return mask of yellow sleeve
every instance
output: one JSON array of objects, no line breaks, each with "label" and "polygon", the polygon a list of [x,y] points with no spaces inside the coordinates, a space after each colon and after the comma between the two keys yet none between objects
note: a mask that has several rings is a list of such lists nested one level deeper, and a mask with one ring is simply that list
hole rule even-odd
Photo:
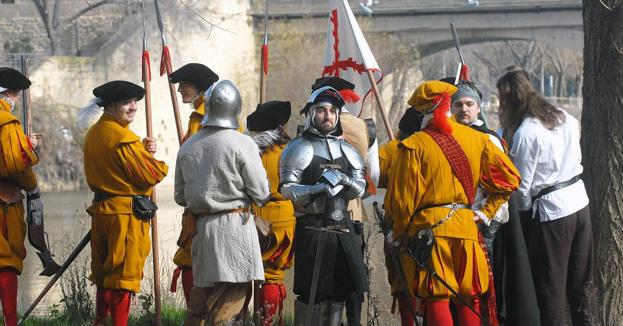
[{"label": "yellow sleeve", "polygon": [[379,176],[379,188],[383,188],[387,186],[387,180],[391,166],[392,160],[392,156],[397,149],[398,140],[392,140],[380,146],[378,154],[379,158],[379,167],[380,171]]},{"label": "yellow sleeve", "polygon": [[154,159],[152,155],[146,151],[140,141],[125,143],[121,143],[117,149],[117,155],[124,168],[126,175],[126,180],[137,188],[142,190],[146,190],[154,186],[162,180],[167,175],[168,167],[164,162]]},{"label": "yellow sleeve", "polygon": [[508,156],[490,141],[487,141],[481,159],[482,174],[479,183],[489,194],[486,203],[483,207],[482,211],[487,217],[492,218],[502,204],[508,200],[512,192],[516,190],[520,183],[520,174]]},{"label": "yellow sleeve", "polygon": [[33,150],[29,140],[23,132],[19,123],[15,121],[4,124],[0,127],[0,136],[1,144],[0,149],[2,152],[0,156],[0,178],[9,178],[17,180],[24,190],[31,190],[36,187],[37,181],[31,167],[38,163],[39,159]]},{"label": "yellow sleeve", "polygon": [[408,232],[409,222],[420,202],[425,189],[422,176],[420,172],[420,164],[417,152],[399,145],[397,151],[393,156],[395,162],[391,162],[393,166],[398,166],[403,168],[389,170],[388,185],[384,203],[385,207],[386,213],[393,221],[394,225],[394,239]]}]

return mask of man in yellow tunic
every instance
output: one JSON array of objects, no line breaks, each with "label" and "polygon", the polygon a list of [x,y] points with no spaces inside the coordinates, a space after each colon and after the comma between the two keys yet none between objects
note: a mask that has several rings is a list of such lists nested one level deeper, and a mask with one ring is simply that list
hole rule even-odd
[{"label": "man in yellow tunic", "polygon": [[[201,127],[201,122],[205,114],[204,93],[212,84],[219,80],[219,76],[208,67],[202,64],[196,63],[188,63],[172,73],[170,78],[172,83],[179,83],[178,87],[178,91],[182,96],[183,103],[191,104],[194,111],[190,114],[187,130],[184,137],[184,141],[196,133]],[[195,219],[191,214],[189,210],[185,209],[182,218],[182,228],[177,243],[179,247],[172,259],[177,267],[174,272],[171,287],[171,292],[176,292],[177,280],[181,273],[182,281],[182,285],[186,302],[188,304],[190,296],[190,292],[193,286],[191,249],[192,241],[195,231]]]},{"label": "man in yellow tunic", "polygon": [[[385,204],[386,211],[393,219],[393,232],[388,237],[393,246],[405,247],[413,244],[416,233],[430,231],[434,236],[434,242],[429,250],[430,258],[422,262],[427,265],[449,284],[451,288],[468,300],[475,309],[479,309],[479,297],[490,289],[489,268],[485,252],[479,240],[477,223],[488,223],[503,202],[507,201],[511,192],[517,189],[520,179],[519,174],[507,156],[490,141],[487,136],[466,126],[459,124],[449,117],[450,97],[456,90],[455,86],[437,81],[429,81],[417,88],[408,103],[425,114],[423,124],[425,128],[401,142],[390,172]],[[402,267],[406,274],[407,288],[412,296],[424,298],[426,306],[426,320],[429,325],[453,325],[448,301],[455,299],[449,290],[431,275],[428,270],[416,267],[416,262],[403,251],[400,257]],[[461,325],[480,325],[480,318],[465,305],[457,303],[458,317]],[[470,209],[477,186],[481,186],[490,193],[485,204],[479,212]]]},{"label": "man in yellow tunic", "polygon": [[89,187],[94,193],[93,203],[87,210],[92,217],[91,240],[92,273],[91,278],[97,286],[95,325],[103,325],[110,312],[114,325],[127,325],[131,295],[139,291],[146,258],[150,250],[150,225],[149,216],[138,216],[136,207],[140,206],[140,196],[150,196],[152,188],[166,176],[168,169],[165,163],[154,159],[152,155],[156,150],[156,141],[152,138],[141,139],[128,128],[138,108],[136,103],[144,97],[144,88],[126,81],[112,81],[93,89],[99,105],[104,108],[102,116],[88,131],[85,137],[84,152],[85,173]]},{"label": "man in yellow tunic", "polygon": [[5,325],[12,326],[17,325],[17,288],[18,282],[17,275],[21,273],[26,252],[24,241],[26,233],[26,224],[24,220],[24,211],[22,190],[27,191],[31,206],[42,210],[42,205],[37,180],[32,168],[39,160],[27,136],[23,133],[21,125],[17,118],[11,114],[19,97],[19,92],[30,87],[31,83],[27,78],[17,71],[11,68],[0,68],[0,215],[0,297]]},{"label": "man in yellow tunic", "polygon": [[296,221],[293,206],[290,200],[286,200],[278,191],[279,181],[279,158],[290,138],[283,128],[291,116],[291,103],[286,101],[271,101],[258,105],[257,110],[247,117],[247,129],[259,148],[263,165],[266,170],[270,187],[270,201],[263,207],[253,206],[255,213],[272,224],[271,233],[262,245],[262,257],[264,264],[264,270],[265,282],[262,286],[259,294],[261,319],[262,325],[271,326],[275,321],[275,314],[277,314],[281,324],[282,318],[283,301],[286,296],[286,289],[284,284],[285,271],[292,266],[294,253],[293,246]]},{"label": "man in yellow tunic", "polygon": [[[379,188],[387,188],[387,178],[392,167],[392,162],[395,162],[398,145],[401,141],[407,138],[420,129],[422,124],[423,114],[412,107],[409,107],[400,119],[397,135],[398,139],[388,141],[379,148],[379,163],[380,167]],[[388,272],[388,282],[390,283],[391,293],[394,298],[394,303],[392,306],[392,313],[395,312],[394,308],[396,302],[398,309],[402,326],[411,326],[415,324],[413,312],[410,308],[417,309],[417,300],[414,298],[409,298],[403,285],[392,262],[391,253],[386,245],[385,250],[385,259]],[[392,226],[391,216],[387,215],[385,223]]]}]

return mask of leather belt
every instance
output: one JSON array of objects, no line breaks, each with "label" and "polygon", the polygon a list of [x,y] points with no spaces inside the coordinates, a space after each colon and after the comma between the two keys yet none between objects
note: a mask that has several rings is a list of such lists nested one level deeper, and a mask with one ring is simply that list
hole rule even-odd
[{"label": "leather belt", "polygon": [[100,191],[95,191],[94,194],[93,203],[98,202],[114,197],[133,197],[133,195],[122,195],[114,194],[106,192]]},{"label": "leather belt", "polygon": [[250,212],[250,208],[248,207],[244,207],[246,208],[238,208],[208,213],[200,214],[194,214],[197,218],[215,215],[219,215],[233,213],[245,213]]},{"label": "leather belt", "polygon": [[550,186],[539,191],[536,196],[532,197],[532,201],[533,203],[545,195],[555,191],[569,186],[575,183],[581,179],[579,174],[569,180]]}]

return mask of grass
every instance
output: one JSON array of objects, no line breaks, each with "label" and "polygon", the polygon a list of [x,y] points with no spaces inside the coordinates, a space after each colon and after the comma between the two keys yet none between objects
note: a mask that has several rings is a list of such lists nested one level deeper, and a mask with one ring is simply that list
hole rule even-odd
[{"label": "grass", "polygon": [[[61,312],[55,306],[51,311],[50,316],[42,317],[30,317],[24,322],[23,326],[59,326],[74,325],[78,326],[85,325],[92,325],[92,320],[79,317],[65,311]],[[177,307],[165,306],[162,311],[162,326],[177,326],[182,325],[185,317],[185,310]],[[149,326],[154,325],[154,315],[151,313],[135,316],[130,316],[129,326]],[[294,320],[292,316],[288,314],[284,317],[284,325],[289,326],[293,325]],[[249,319],[244,326],[254,326],[253,320]],[[0,315],[0,324],[3,324],[3,320]],[[276,321],[274,325],[279,325]]]}]

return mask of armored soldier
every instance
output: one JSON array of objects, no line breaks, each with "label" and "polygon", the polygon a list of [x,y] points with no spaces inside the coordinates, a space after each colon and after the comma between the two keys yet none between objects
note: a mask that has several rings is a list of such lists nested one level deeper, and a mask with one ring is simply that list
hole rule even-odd
[{"label": "armored soldier", "polygon": [[19,121],[12,113],[20,91],[27,89],[31,84],[30,80],[16,70],[9,68],[0,68],[0,215],[0,297],[5,325],[13,326],[17,324],[17,290],[18,282],[17,275],[21,273],[26,252],[24,244],[26,232],[22,190],[27,191],[31,208],[35,208],[40,211],[43,207],[36,177],[32,168],[39,160],[28,137],[23,132]]},{"label": "armored soldier", "polygon": [[337,90],[328,85],[314,91],[308,101],[309,110],[303,133],[287,146],[280,159],[280,192],[294,203],[297,224],[295,234],[295,258],[294,293],[298,295],[295,307],[295,324],[311,319],[318,325],[335,325],[339,323],[343,302],[350,302],[351,309],[347,313],[348,325],[360,325],[361,296],[368,288],[367,276],[361,249],[361,224],[353,221],[347,210],[348,201],[362,196],[366,188],[364,160],[355,148],[333,134],[339,126],[340,111],[346,103]]},{"label": "armored soldier", "polygon": [[[182,101],[191,105],[193,110],[189,118],[187,130],[184,137],[184,141],[196,133],[201,127],[201,122],[205,114],[204,94],[207,89],[219,79],[219,76],[206,66],[198,63],[188,63],[172,73],[170,78],[172,83],[179,83],[178,90],[182,97]],[[177,280],[181,274],[184,295],[187,305],[188,303],[191,289],[193,285],[191,247],[195,229],[195,218],[191,215],[190,211],[186,209],[183,214],[182,223],[182,228],[177,243],[179,247],[172,259],[177,267],[174,272],[171,287],[172,292],[176,291]]]},{"label": "armored soldier", "polygon": [[165,177],[168,171],[166,164],[153,158],[152,154],[156,152],[156,140],[148,137],[142,140],[128,128],[137,111],[137,102],[144,97],[144,88],[126,81],[111,81],[94,89],[93,93],[96,97],[95,108],[87,107],[83,110],[97,109],[97,105],[104,108],[101,117],[86,133],[84,147],[84,165],[87,182],[94,195],[93,204],[86,210],[91,216],[91,280],[97,285],[95,325],[102,325],[106,323],[107,316],[111,313],[114,325],[127,325],[131,296],[139,291],[146,259],[150,251],[149,229],[154,205],[148,198],[151,194],[151,189]]},{"label": "armored soldier", "polygon": [[270,326],[277,322],[275,316],[276,314],[281,324],[282,319],[283,301],[286,296],[286,289],[284,283],[285,272],[293,265],[294,251],[294,231],[296,222],[293,205],[278,192],[279,180],[279,159],[290,138],[283,128],[291,116],[291,103],[284,101],[271,101],[258,105],[257,110],[247,117],[247,129],[259,148],[263,165],[268,175],[271,195],[270,200],[264,207],[254,206],[254,212],[260,217],[270,223],[271,227],[269,233],[262,236],[264,241],[261,241],[264,267],[265,282],[262,286],[259,295],[259,305],[262,325]]},{"label": "armored soldier", "polygon": [[242,104],[239,92],[231,81],[223,80],[211,86],[205,94],[206,114],[201,122],[202,128],[182,145],[177,157],[175,180],[175,201],[180,205],[188,208],[197,219],[196,232],[192,242],[192,260],[193,282],[185,325],[224,325],[232,321],[242,309],[250,282],[264,280],[264,272],[256,227],[250,211],[251,203],[261,207],[268,201],[270,195],[267,177],[260,158],[258,147],[251,138],[236,131],[239,127],[238,120]]}]

